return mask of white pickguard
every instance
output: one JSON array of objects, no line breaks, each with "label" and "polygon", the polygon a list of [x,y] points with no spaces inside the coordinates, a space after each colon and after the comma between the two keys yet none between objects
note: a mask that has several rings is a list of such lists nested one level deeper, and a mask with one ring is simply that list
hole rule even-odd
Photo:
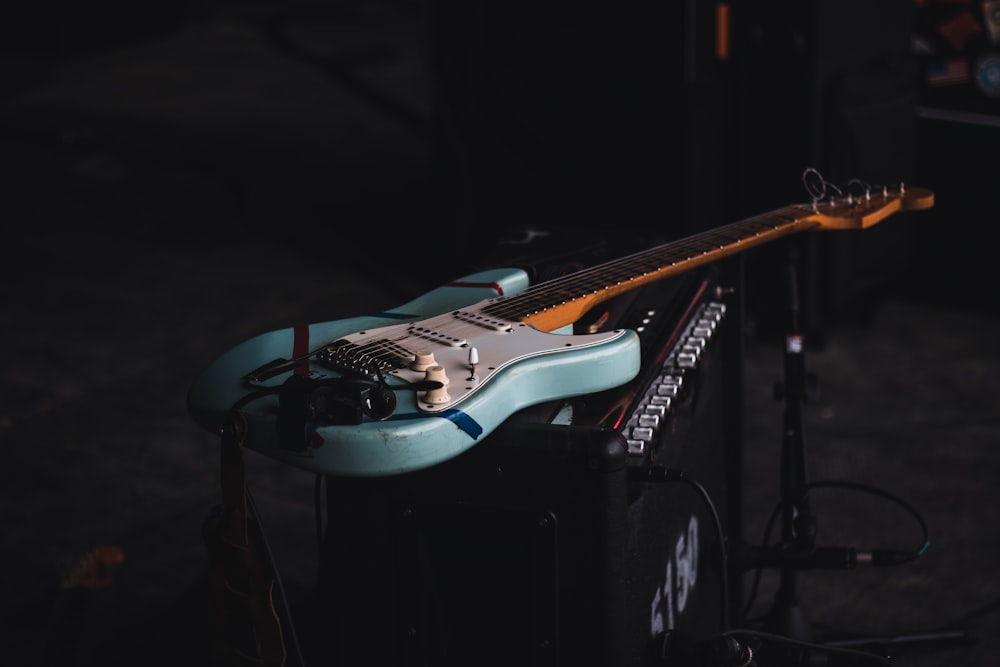
[{"label": "white pickguard", "polygon": [[[361,349],[385,347],[405,365],[389,374],[409,384],[431,378],[446,382],[441,391],[419,392],[417,404],[421,411],[433,413],[455,408],[470,396],[486,388],[492,379],[509,367],[538,356],[598,345],[620,336],[621,332],[586,335],[557,335],[539,331],[520,322],[497,319],[480,314],[484,303],[411,323],[382,327],[349,335],[342,338]],[[474,349],[477,363],[470,363],[470,353]],[[419,354],[424,363],[412,368]],[[428,364],[433,370],[429,373],[425,368]]]}]

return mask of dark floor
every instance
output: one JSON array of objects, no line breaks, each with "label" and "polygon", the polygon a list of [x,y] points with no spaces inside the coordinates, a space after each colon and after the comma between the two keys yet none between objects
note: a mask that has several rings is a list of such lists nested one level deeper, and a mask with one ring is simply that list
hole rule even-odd
[{"label": "dark floor", "polygon": [[[315,25],[302,39],[335,46],[354,66],[346,79],[279,52],[255,26],[254,8],[173,23],[141,41],[50,58],[28,53],[0,59],[5,172],[2,319],[7,352],[1,368],[0,440],[6,454],[0,499],[4,530],[2,629],[6,665],[208,664],[211,627],[205,596],[206,556],[200,528],[219,499],[217,438],[194,424],[184,405],[188,386],[214,356],[260,332],[389,308],[436,285],[450,264],[426,249],[427,271],[398,249],[426,243],[437,200],[430,196],[431,150],[418,122],[429,110],[411,15],[375,2],[384,9]],[[810,478],[859,482],[901,497],[918,509],[929,527],[931,546],[922,557],[898,567],[800,573],[801,605],[818,636],[945,638],[891,645],[895,665],[965,667],[994,665],[1000,646],[1000,535],[993,511],[1000,497],[1000,319],[986,259],[991,210],[969,210],[968,194],[989,177],[955,175],[967,158],[918,168],[919,185],[938,190],[939,207],[913,222],[923,230],[905,280],[867,300],[863,315],[841,319],[807,349],[806,366],[818,376],[822,391],[803,411]],[[745,536],[756,541],[777,498],[782,406],[771,394],[782,373],[781,329],[750,312],[745,351]],[[292,606],[311,599],[317,569],[313,475],[250,455],[247,475]],[[821,535],[826,543],[909,550],[921,538],[913,519],[883,498],[824,488],[813,496]],[[776,582],[772,572],[763,576],[746,624],[769,610]],[[305,621],[300,630],[305,647],[323,640]],[[924,139],[948,153],[954,137]],[[110,562],[110,582],[89,565]]]}]

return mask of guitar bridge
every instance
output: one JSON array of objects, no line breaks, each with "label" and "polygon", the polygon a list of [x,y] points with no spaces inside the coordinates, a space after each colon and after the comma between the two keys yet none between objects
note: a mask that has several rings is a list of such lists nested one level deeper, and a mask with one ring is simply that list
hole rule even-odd
[{"label": "guitar bridge", "polygon": [[414,358],[413,354],[398,345],[383,339],[362,346],[343,340],[333,342],[317,353],[316,360],[342,373],[361,376],[373,379],[402,367]]}]

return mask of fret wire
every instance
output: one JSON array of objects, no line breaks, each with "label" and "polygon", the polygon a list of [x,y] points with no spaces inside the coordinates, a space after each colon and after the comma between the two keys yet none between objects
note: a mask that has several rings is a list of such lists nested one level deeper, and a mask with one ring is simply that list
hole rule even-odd
[{"label": "fret wire", "polygon": [[703,232],[594,267],[582,270],[529,288],[520,294],[488,307],[485,312],[510,319],[521,317],[594,292],[599,292],[641,276],[654,273],[691,258],[722,251],[763,234],[776,232],[783,227],[798,222],[801,218],[786,210],[758,215],[720,228]]}]

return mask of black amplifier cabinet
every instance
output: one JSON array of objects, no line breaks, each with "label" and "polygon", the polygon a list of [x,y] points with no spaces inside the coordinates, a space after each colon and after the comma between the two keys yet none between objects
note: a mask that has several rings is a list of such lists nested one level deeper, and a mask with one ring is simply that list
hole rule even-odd
[{"label": "black amplifier cabinet", "polygon": [[[695,640],[719,635],[725,592],[718,533],[739,526],[731,511],[738,484],[737,407],[731,382],[738,381],[739,354],[726,342],[738,320],[714,270],[662,281],[607,306],[578,327],[626,326],[640,332],[644,363],[640,375],[626,387],[525,409],[479,444],[448,462],[415,473],[375,479],[326,478],[326,534],[319,579],[324,647],[331,665],[484,666],[609,666],[684,665],[659,653],[658,645],[664,631]],[[705,489],[723,526],[717,527],[709,504],[693,485],[671,480],[672,471],[682,471]]]}]

